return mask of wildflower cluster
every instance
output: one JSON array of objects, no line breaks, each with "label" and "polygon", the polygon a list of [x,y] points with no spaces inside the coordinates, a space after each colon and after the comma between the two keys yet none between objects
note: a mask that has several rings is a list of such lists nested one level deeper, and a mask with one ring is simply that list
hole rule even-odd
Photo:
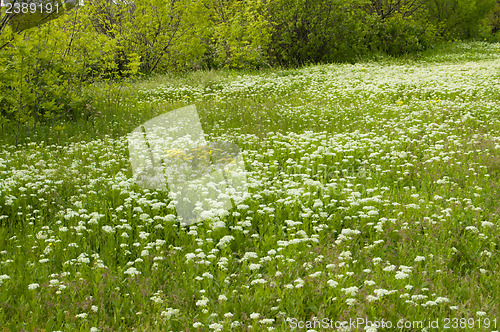
[{"label": "wildflower cluster", "polygon": [[[187,98],[199,102],[200,119],[211,141],[237,142],[244,160],[248,189],[225,214],[207,213],[203,222],[184,226],[178,221],[175,200],[166,190],[141,188],[132,175],[126,137],[54,145],[38,142],[17,147],[3,144],[0,151],[0,318],[8,329],[46,330],[89,329],[96,331],[128,329],[221,331],[230,330],[285,330],[291,318],[305,320],[329,318],[341,321],[362,316],[373,320],[426,319],[438,317],[498,318],[499,258],[500,238],[498,208],[500,145],[500,102],[499,57],[472,61],[429,58],[429,62],[317,66],[304,68],[288,76],[272,74],[246,75],[219,85],[210,91],[198,86],[165,86],[143,93],[143,102],[181,102]],[[194,151],[162,151],[168,158],[207,156],[206,146]]]}]

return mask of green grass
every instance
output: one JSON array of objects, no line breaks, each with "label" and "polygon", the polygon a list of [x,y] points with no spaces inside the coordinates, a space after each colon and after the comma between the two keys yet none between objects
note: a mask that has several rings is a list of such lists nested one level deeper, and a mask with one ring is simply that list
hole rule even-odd
[{"label": "green grass", "polygon": [[[311,66],[293,70],[275,69],[261,72],[201,71],[175,76],[158,76],[120,86],[95,86],[95,117],[63,122],[17,138],[22,144],[15,145],[15,135],[4,128],[0,162],[0,331],[111,331],[122,330],[151,331],[286,331],[300,322],[319,320],[314,329],[320,331],[327,321],[365,320],[391,322],[393,330],[420,330],[427,326],[467,331],[500,330],[499,220],[500,210],[500,56],[498,43],[450,44],[424,54],[421,59],[382,59],[360,63]],[[245,159],[249,194],[238,200],[229,214],[186,227],[179,225],[173,203],[166,191],[139,188],[132,177],[126,134],[142,123],[158,114],[195,103],[207,138],[238,142]],[[362,323],[351,330],[364,330]],[[405,328],[396,324],[408,320]]]}]

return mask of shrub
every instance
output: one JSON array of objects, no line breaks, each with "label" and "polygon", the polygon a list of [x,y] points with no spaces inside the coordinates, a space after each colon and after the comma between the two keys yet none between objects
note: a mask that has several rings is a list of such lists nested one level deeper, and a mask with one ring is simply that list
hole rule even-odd
[{"label": "shrub", "polygon": [[427,13],[427,19],[437,27],[437,32],[441,40],[460,39],[468,39],[480,36],[488,15],[494,10],[496,0],[431,0],[425,2]]},{"label": "shrub", "polygon": [[491,32],[495,34],[500,31],[500,0],[497,0],[494,9],[488,17],[489,25],[491,28]]},{"label": "shrub", "polygon": [[132,2],[119,2],[107,0],[92,0],[83,8],[94,31],[113,40],[115,44],[115,59],[119,70],[131,63],[139,64],[141,72],[147,73],[177,69],[190,65],[198,60],[204,52],[205,48],[201,41],[202,36],[206,33],[208,21],[204,7],[204,1],[174,0],[166,2],[162,0],[147,0]]},{"label": "shrub", "polygon": [[57,119],[79,117],[91,100],[83,93],[85,86],[106,72],[116,72],[116,64],[114,60],[114,45],[112,40],[98,35],[90,30],[81,11],[74,11],[56,20],[15,34],[8,26],[0,38],[5,46],[0,53],[0,62],[2,66],[0,72],[0,116],[2,124],[13,123],[19,128],[33,129],[38,123],[47,122],[52,125]]},{"label": "shrub", "polygon": [[379,51],[390,55],[397,56],[405,54],[418,52],[425,49],[431,44],[435,37],[435,29],[433,25],[423,21],[414,19],[412,16],[405,18],[403,13],[396,13],[383,19],[379,17],[375,20],[372,30],[374,32],[370,37],[368,43],[372,51]]},{"label": "shrub", "polygon": [[231,0],[227,1],[210,1],[210,16],[213,29],[207,40],[208,47],[205,57],[205,64],[209,67],[248,68],[258,68],[269,64],[265,50],[270,41],[271,31],[271,25],[269,24],[266,5],[262,1],[246,0],[240,1]]},{"label": "shrub", "polygon": [[368,5],[368,1],[362,0],[337,1],[327,0],[274,0],[269,3],[270,22],[275,26],[268,51],[273,59],[277,64],[292,64],[296,65],[311,62],[353,61],[361,54],[366,53],[365,37],[369,33],[366,28],[370,23],[373,17],[363,9]]},{"label": "shrub", "polygon": [[268,4],[269,22],[273,24],[274,28],[268,53],[276,63],[297,65],[309,62],[355,61],[359,56],[371,51],[383,52],[392,55],[399,55],[418,52],[427,48],[435,42],[453,39],[466,39],[480,36],[483,32],[487,16],[493,9],[496,0],[416,0],[387,1],[383,0],[350,0],[346,1],[330,0],[271,0]]}]

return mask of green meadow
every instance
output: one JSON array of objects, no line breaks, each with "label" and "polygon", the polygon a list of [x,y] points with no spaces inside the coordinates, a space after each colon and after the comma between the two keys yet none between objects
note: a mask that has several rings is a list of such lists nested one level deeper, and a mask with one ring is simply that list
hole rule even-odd
[{"label": "green meadow", "polygon": [[[417,57],[393,58],[382,56],[354,64],[329,64],[287,69],[196,71],[117,82],[100,83],[87,88],[92,100],[78,119],[62,120],[24,132],[2,127],[0,147],[0,331],[292,331],[386,331],[500,331],[500,43],[446,43]],[[132,175],[126,134],[151,118],[187,105],[196,105],[207,140],[222,140],[238,144],[244,159],[248,189],[227,213],[187,226],[180,224],[169,191],[140,188]]]}]

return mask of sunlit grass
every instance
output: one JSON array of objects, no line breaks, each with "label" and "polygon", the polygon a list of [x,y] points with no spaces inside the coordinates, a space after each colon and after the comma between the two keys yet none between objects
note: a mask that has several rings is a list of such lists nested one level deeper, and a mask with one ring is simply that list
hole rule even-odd
[{"label": "sunlit grass", "polygon": [[[390,60],[249,73],[225,72],[197,72],[178,77],[158,77],[106,92],[106,86],[96,88],[96,109],[91,122],[63,123],[17,147],[9,137],[0,152],[0,326],[6,330],[89,331],[141,330],[154,331],[238,331],[289,330],[292,322],[331,319],[335,321],[363,318],[373,321],[425,321],[448,318],[467,319],[464,330],[499,330],[499,317],[500,113],[500,61],[498,44],[456,44],[457,51],[428,53],[419,60]],[[249,191],[226,216],[182,228],[176,218],[175,206],[166,192],[140,188],[134,183],[129,163],[126,134],[142,122],[165,111],[196,103],[204,131],[210,138],[237,142],[247,163]]]}]

